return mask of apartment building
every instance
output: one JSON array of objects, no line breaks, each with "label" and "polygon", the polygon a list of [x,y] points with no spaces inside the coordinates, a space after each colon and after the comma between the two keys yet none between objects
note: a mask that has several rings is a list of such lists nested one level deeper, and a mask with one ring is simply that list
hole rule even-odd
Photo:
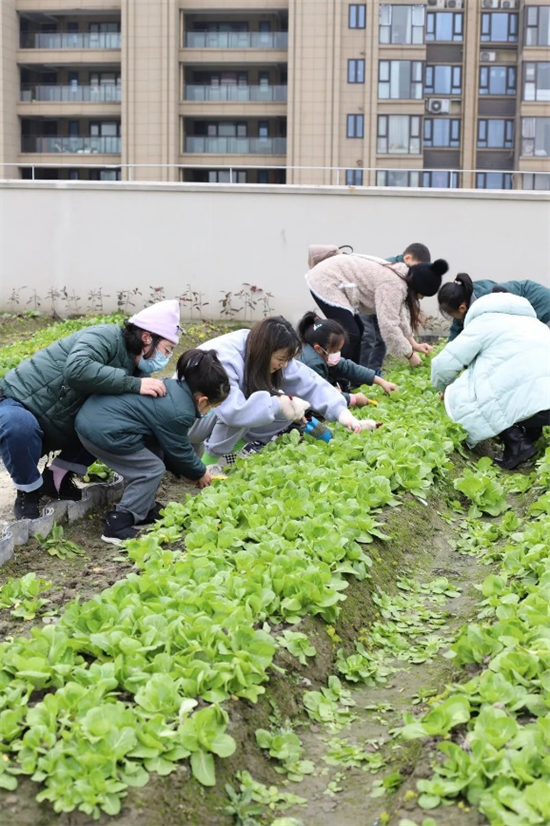
[{"label": "apartment building", "polygon": [[0,7],[0,164],[3,176],[92,180],[145,180],[277,184],[284,183],[400,186],[550,189],[550,0],[440,0],[351,3],[340,0],[2,0]]}]

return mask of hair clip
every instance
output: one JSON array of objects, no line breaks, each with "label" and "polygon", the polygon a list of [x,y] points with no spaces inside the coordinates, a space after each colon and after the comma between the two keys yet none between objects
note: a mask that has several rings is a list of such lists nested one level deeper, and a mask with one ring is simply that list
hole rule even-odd
[{"label": "hair clip", "polygon": [[322,327],[322,323],[317,323],[319,324],[314,324],[313,329],[315,331],[320,328]]}]

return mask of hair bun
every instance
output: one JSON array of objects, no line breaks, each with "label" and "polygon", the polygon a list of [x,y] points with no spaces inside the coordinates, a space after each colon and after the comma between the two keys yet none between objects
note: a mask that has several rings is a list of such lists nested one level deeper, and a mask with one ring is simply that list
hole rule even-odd
[{"label": "hair bun", "polygon": [[443,259],[437,259],[430,265],[433,272],[437,275],[442,276],[449,270],[449,266],[447,261]]}]

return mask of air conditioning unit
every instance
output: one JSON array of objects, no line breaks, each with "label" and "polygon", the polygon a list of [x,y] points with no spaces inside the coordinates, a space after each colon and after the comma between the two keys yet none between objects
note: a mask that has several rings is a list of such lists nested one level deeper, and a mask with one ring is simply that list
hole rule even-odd
[{"label": "air conditioning unit", "polygon": [[446,9],[462,9],[463,7],[463,0],[446,0],[445,5]]},{"label": "air conditioning unit", "polygon": [[450,100],[445,98],[429,98],[427,101],[427,112],[434,114],[440,114],[449,113],[450,109]]},{"label": "air conditioning unit", "polygon": [[505,9],[516,9],[520,6],[518,0],[501,0],[500,4],[500,8]]},{"label": "air conditioning unit", "polygon": [[427,0],[427,5],[428,7],[437,8],[445,8],[445,0]]},{"label": "air conditioning unit", "polygon": [[497,57],[496,52],[492,51],[481,51],[480,54],[480,62],[484,63],[485,62],[495,62]]},{"label": "air conditioning unit", "polygon": [[481,5],[483,9],[492,9],[499,8],[500,2],[500,0],[482,0],[482,1]]}]

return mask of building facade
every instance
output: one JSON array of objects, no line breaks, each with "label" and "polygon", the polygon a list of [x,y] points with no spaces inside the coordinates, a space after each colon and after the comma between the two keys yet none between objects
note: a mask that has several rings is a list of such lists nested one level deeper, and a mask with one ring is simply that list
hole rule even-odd
[{"label": "building facade", "polygon": [[351,3],[340,0],[2,0],[0,7],[0,164],[3,177],[244,183],[550,189],[550,0],[440,0]]}]

